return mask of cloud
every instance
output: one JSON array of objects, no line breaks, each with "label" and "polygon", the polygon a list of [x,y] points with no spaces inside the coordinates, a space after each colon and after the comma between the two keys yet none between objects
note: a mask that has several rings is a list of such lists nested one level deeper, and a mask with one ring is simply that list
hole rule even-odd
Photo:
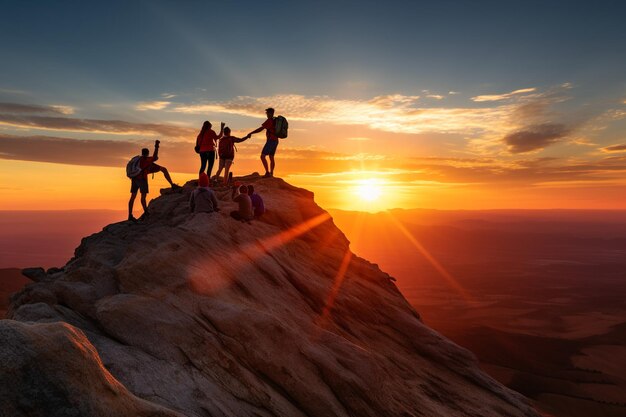
[{"label": "cloud", "polygon": [[371,140],[371,138],[365,137],[348,137],[350,138],[346,138],[346,140],[355,141],[367,141]]},{"label": "cloud", "polygon": [[554,124],[548,123],[539,125],[529,126],[523,129],[507,135],[503,138],[503,142],[507,145],[511,153],[523,153],[542,149],[557,142],[569,134],[570,131],[564,124]]},{"label": "cloud", "polygon": [[509,93],[492,95],[483,95],[472,97],[471,100],[476,102],[480,102],[499,101],[509,99],[521,94],[528,93],[536,91],[536,88],[523,88],[525,89],[520,89],[513,91]]},{"label": "cloud", "polygon": [[375,97],[369,100],[348,100],[336,99],[325,96],[279,95],[258,98],[245,96],[238,97],[230,101],[185,105],[180,105],[170,108],[170,111],[193,114],[216,113],[234,114],[258,118],[263,116],[263,111],[270,103],[280,113],[285,114],[290,121],[299,121],[329,123],[340,125],[363,125],[375,130],[402,133],[416,134],[428,132],[439,133],[453,133],[474,134],[487,131],[503,132],[508,126],[505,121],[514,109],[511,105],[498,106],[491,108],[423,108],[417,107],[419,96],[407,96],[396,94]]},{"label": "cloud", "polygon": [[601,147],[602,151],[611,153],[612,152],[625,152],[626,150],[626,144],[616,144],[618,145],[613,145],[606,147],[602,148]]},{"label": "cloud", "polygon": [[175,138],[181,138],[185,137],[189,139],[194,138],[197,133],[197,129],[165,124],[136,123],[117,120],[109,120],[87,119],[42,116],[30,115],[18,115],[0,114],[0,125],[5,125],[23,128],[32,128],[46,130],[81,132],[101,133],[121,135],[149,135],[153,136],[158,135]]},{"label": "cloud", "polygon": [[436,94],[429,94],[425,96],[428,98],[430,98],[438,100],[442,100],[444,97],[444,96]]},{"label": "cloud", "polygon": [[0,112],[18,114],[61,114],[68,115],[74,113],[74,108],[70,106],[58,105],[39,105],[25,104],[1,102],[0,105]]},{"label": "cloud", "polygon": [[171,104],[171,102],[167,101],[151,101],[149,102],[141,102],[136,105],[135,109],[140,111],[153,110],[161,110],[165,108]]},{"label": "cloud", "polygon": [[449,91],[448,94],[451,95],[457,95],[461,93],[457,91],[456,91]]}]

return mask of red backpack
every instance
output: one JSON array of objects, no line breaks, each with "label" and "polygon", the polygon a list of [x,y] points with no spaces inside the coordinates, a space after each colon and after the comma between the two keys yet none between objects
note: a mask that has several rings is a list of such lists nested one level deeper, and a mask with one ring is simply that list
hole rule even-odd
[{"label": "red backpack", "polygon": [[224,137],[220,139],[218,147],[218,154],[220,158],[225,159],[234,159],[234,154],[235,150],[234,141],[229,137]]}]

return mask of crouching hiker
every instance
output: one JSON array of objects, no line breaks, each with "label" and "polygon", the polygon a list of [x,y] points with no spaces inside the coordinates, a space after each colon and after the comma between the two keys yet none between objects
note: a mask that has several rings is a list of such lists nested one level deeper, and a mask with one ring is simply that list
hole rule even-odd
[{"label": "crouching hiker", "polygon": [[173,182],[166,168],[156,164],[155,161],[158,160],[158,154],[160,141],[156,139],[154,147],[153,156],[149,156],[149,149],[143,148],[141,152],[141,156],[135,156],[127,163],[127,175],[131,180],[131,196],[128,205],[128,221],[136,221],[133,215],[133,207],[138,190],[141,194],[141,202],[144,212],[140,218],[140,220],[148,216],[146,200],[146,196],[149,192],[148,181],[148,174],[159,172],[163,172],[165,178],[173,189],[182,188]]},{"label": "crouching hiker", "polygon": [[253,208],[254,218],[258,218],[265,213],[265,209],[264,204],[262,197],[258,194],[254,192],[254,188],[252,185],[248,185],[247,188],[248,192],[248,196],[250,197]]},{"label": "crouching hiker", "polygon": [[210,213],[219,211],[218,202],[214,192],[209,187],[209,180],[208,175],[203,171],[199,176],[198,186],[191,194],[189,203],[191,213]]},{"label": "crouching hiker", "polygon": [[251,221],[254,217],[251,199],[247,194],[247,187],[244,185],[239,186],[235,185],[232,190],[232,200],[238,203],[239,209],[231,212],[230,214],[234,219],[242,221]]}]

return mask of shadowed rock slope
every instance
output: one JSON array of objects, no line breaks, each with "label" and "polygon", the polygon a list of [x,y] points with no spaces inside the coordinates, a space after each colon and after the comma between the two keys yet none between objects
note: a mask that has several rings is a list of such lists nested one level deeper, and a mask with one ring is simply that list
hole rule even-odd
[{"label": "shadowed rock slope", "polygon": [[245,177],[265,199],[268,212],[264,219],[247,224],[232,220],[227,213],[236,207],[227,191],[218,192],[222,212],[190,215],[187,201],[195,183],[189,182],[179,193],[164,189],[161,196],[151,202],[149,220],[137,224],[115,223],[84,239],[64,268],[51,270],[29,269],[25,273],[36,281],[14,296],[7,320],[0,321],[0,357],[4,366],[0,370],[0,408],[13,416],[119,415],[162,416],[537,416],[524,398],[502,386],[479,370],[473,355],[426,327],[395,286],[392,278],[367,261],[350,254],[349,243],[326,212],[314,203],[313,194],[274,178],[262,179],[257,175]]}]

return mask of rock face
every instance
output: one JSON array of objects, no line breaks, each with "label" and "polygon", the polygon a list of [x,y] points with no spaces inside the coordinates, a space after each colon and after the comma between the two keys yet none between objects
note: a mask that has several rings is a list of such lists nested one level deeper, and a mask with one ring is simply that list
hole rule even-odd
[{"label": "rock face", "polygon": [[150,217],[142,223],[116,223],[83,240],[72,259],[61,270],[38,271],[37,281],[14,296],[7,320],[0,321],[0,407],[12,416],[136,416],[537,416],[522,397],[497,383],[479,370],[473,355],[424,326],[388,276],[370,263],[351,254],[346,237],[336,228],[329,215],[315,204],[311,193],[274,178],[262,179],[257,175],[245,178],[264,198],[268,211],[263,219],[248,224],[233,220],[228,213],[235,208],[228,191],[218,192],[222,211],[218,213],[189,215],[188,197],[195,184],[190,182],[179,192],[166,190],[150,204]]}]

